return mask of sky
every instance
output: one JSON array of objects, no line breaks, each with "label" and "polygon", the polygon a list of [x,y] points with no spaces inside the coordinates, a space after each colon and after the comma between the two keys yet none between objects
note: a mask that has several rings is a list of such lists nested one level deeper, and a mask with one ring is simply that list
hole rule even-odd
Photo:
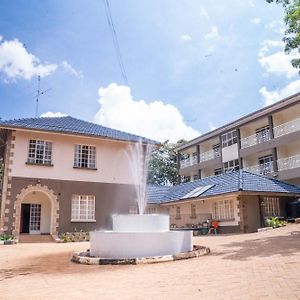
[{"label": "sky", "polygon": [[168,140],[175,142],[182,138],[189,140],[288,96],[300,91],[299,73],[289,64],[295,54],[285,55],[281,41],[284,33],[283,10],[281,6],[267,3],[263,0],[193,0],[185,1],[163,0],[159,1],[145,0],[108,0],[128,81],[126,86],[121,73],[105,13],[104,0],[43,0],[20,1],[2,0],[0,4],[0,116],[2,120],[34,117],[36,109],[36,94],[39,75],[41,91],[47,91],[39,97],[38,116],[60,116],[67,115],[162,141]]}]

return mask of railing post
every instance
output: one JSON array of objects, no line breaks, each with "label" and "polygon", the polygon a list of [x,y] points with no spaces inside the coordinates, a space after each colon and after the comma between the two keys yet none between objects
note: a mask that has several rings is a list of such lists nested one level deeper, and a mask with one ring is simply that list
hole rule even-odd
[{"label": "railing post", "polygon": [[238,147],[238,152],[239,168],[242,169],[243,167],[243,161],[240,154],[241,146],[241,140],[240,129],[238,129],[240,128],[236,129],[237,133]]},{"label": "railing post", "polygon": [[197,152],[197,164],[201,163],[200,162],[200,145],[198,145],[196,146]]}]

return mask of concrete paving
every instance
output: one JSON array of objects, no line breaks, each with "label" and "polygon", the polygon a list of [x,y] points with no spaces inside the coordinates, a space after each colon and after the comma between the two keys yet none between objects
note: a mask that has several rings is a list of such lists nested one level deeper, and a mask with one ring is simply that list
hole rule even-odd
[{"label": "concrete paving", "polygon": [[72,252],[88,249],[88,243],[49,244],[22,244],[7,246],[0,246],[0,299],[162,299],[290,299],[300,299],[300,224],[295,224],[269,231],[251,234],[223,235],[200,237],[194,237],[194,243],[211,247],[212,254],[187,260],[148,265],[106,266],[90,266],[75,264],[69,261]]}]

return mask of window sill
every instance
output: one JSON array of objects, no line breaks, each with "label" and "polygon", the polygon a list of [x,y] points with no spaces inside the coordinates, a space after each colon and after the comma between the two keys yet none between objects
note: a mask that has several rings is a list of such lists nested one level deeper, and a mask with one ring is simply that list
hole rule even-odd
[{"label": "window sill", "polygon": [[80,167],[74,166],[73,166],[74,169],[78,169],[87,170],[97,170],[97,168]]},{"label": "window sill", "polygon": [[27,165],[40,166],[53,167],[53,166],[52,162],[51,164],[39,163],[26,162],[25,164]]},{"label": "window sill", "polygon": [[83,220],[71,219],[71,222],[84,222],[89,223],[87,222],[93,223],[97,221],[95,220]]}]

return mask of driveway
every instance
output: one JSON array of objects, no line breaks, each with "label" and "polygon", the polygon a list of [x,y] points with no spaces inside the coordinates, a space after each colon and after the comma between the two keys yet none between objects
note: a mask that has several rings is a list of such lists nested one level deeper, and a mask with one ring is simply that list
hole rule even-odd
[{"label": "driveway", "polygon": [[207,256],[186,260],[148,265],[104,266],[88,266],[75,264],[69,261],[72,252],[87,249],[89,243],[47,244],[22,244],[7,246],[0,246],[0,299],[162,299],[290,299],[300,299],[300,224],[295,224],[270,231],[250,234],[224,235],[201,237],[195,237],[194,243],[211,247],[211,254]]}]

